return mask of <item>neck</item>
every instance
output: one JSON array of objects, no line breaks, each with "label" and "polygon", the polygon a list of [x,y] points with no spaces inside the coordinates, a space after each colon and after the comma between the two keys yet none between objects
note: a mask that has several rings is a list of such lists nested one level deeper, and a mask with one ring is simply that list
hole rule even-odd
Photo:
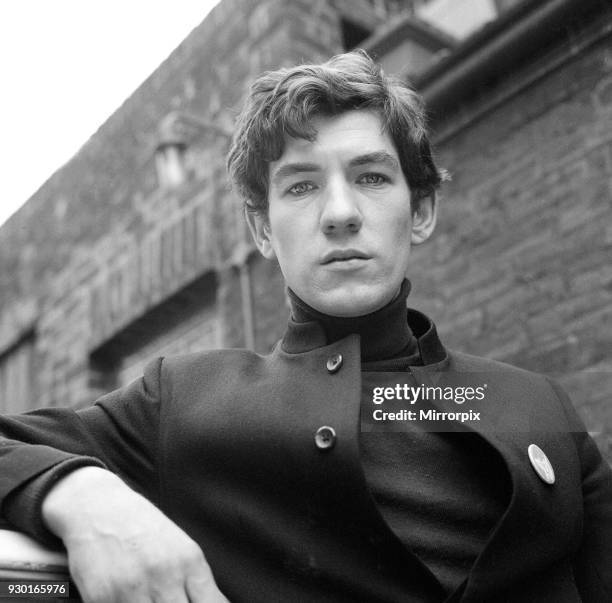
[{"label": "neck", "polygon": [[323,327],[328,344],[343,338],[350,334],[355,333],[360,334],[362,361],[389,359],[402,355],[409,355],[417,349],[417,342],[407,323],[407,313],[406,300],[410,290],[410,282],[405,278],[398,294],[393,300],[382,308],[366,315],[355,317],[336,317],[321,313],[304,302],[290,289],[288,289],[294,321],[300,323],[316,321]]}]

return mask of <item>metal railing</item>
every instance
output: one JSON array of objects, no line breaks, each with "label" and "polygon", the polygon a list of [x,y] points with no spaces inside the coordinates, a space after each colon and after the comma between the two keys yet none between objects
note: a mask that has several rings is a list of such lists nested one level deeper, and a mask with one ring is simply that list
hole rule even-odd
[{"label": "metal railing", "polygon": [[[81,601],[77,590],[70,580],[67,557],[64,552],[50,549],[23,533],[10,529],[0,528],[0,603],[16,601],[15,595],[19,595],[20,600],[30,600],[26,595],[31,594],[33,600],[63,603]],[[48,594],[48,597],[40,598],[44,594]]]}]

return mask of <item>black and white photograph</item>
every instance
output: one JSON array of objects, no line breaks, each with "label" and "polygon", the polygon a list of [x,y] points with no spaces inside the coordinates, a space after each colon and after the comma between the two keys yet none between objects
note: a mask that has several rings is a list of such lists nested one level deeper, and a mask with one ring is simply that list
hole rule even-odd
[{"label": "black and white photograph", "polygon": [[608,603],[612,600],[612,4],[605,0],[128,0],[28,0],[0,5],[4,184],[0,198],[0,601],[111,603]]}]

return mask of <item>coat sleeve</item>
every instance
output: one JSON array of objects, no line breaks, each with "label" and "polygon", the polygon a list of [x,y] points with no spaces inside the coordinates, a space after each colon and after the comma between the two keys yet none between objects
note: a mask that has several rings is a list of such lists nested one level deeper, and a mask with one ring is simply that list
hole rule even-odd
[{"label": "coat sleeve", "polygon": [[47,408],[16,415],[0,416],[0,503],[3,515],[16,527],[52,544],[54,539],[42,524],[40,510],[45,495],[57,480],[77,468],[88,465],[105,467],[121,477],[133,488],[154,502],[158,502],[157,458],[162,360],[158,359],[147,366],[142,378],[101,398],[91,407],[76,411],[65,408]]},{"label": "coat sleeve", "polygon": [[573,435],[581,465],[583,502],[583,537],[581,546],[574,559],[574,570],[577,584],[584,601],[600,602],[612,601],[612,472],[609,465],[603,458],[593,439],[589,436],[583,423],[576,412],[569,398],[559,385],[551,381],[552,386],[564,407]]}]

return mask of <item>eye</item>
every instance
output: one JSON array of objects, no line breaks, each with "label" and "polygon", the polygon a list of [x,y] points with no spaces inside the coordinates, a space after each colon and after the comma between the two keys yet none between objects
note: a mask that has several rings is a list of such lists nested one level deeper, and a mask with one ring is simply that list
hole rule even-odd
[{"label": "eye", "polygon": [[299,196],[307,193],[314,190],[314,185],[310,182],[300,182],[293,185],[289,188],[287,192],[293,195]]},{"label": "eye", "polygon": [[389,179],[385,176],[381,174],[377,173],[368,173],[363,175],[358,179],[358,183],[368,185],[378,186],[383,184],[389,182]]}]

